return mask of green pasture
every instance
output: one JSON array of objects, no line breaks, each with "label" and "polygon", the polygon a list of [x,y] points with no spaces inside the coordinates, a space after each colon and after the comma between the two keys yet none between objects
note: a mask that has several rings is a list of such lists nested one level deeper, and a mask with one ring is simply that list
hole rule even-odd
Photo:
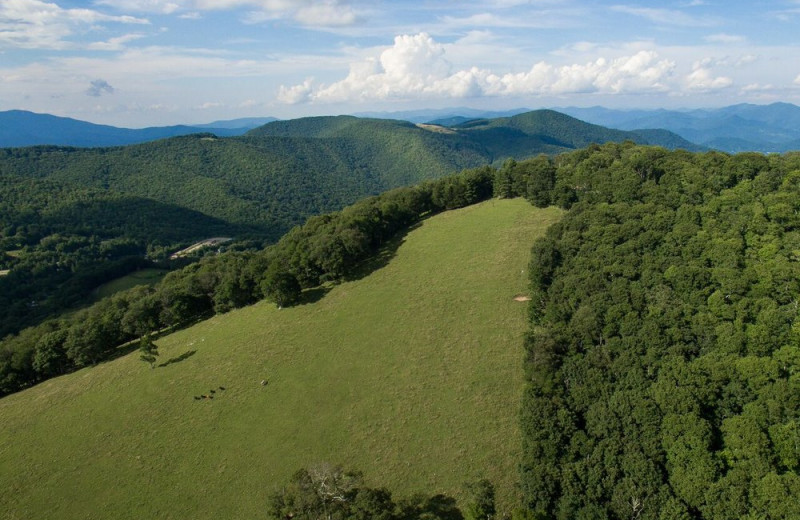
[{"label": "green pasture", "polygon": [[[540,210],[519,199],[488,202],[435,216],[408,233],[387,264],[363,278],[338,285],[315,302],[281,310],[266,302],[218,316],[157,340],[160,366],[152,370],[136,353],[50,381],[0,400],[0,517],[18,519],[264,518],[267,498],[299,468],[324,461],[363,471],[368,485],[388,487],[399,496],[417,492],[459,495],[464,482],[485,476],[496,484],[500,510],[509,510],[515,502],[520,442],[518,415],[523,385],[521,340],[526,327],[526,305],[512,300],[527,288],[527,266],[531,242],[562,214],[556,209]],[[213,390],[213,399],[194,399]]]},{"label": "green pasture", "polygon": [[104,298],[109,297],[119,292],[141,285],[153,285],[159,282],[168,271],[163,269],[149,268],[145,268],[103,284],[93,291],[93,300],[98,301]]}]

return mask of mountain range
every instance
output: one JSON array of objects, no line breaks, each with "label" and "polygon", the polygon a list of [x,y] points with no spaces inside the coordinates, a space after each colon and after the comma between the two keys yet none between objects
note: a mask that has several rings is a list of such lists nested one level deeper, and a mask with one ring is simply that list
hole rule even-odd
[{"label": "mountain range", "polygon": [[579,119],[612,128],[627,130],[646,128],[666,129],[698,145],[733,153],[748,151],[755,151],[767,153],[778,153],[800,149],[800,107],[789,103],[774,103],[769,105],[740,104],[716,109],[688,110],[617,110],[600,107],[582,108],[571,107],[557,109]]},{"label": "mountain range", "polygon": [[203,132],[212,132],[218,136],[231,136],[242,135],[251,129],[274,120],[276,118],[250,118],[216,122],[202,125],[181,125],[136,129],[122,128],[106,125],[100,125],[74,119],[19,110],[0,112],[0,147],[21,147],[39,145],[51,145],[85,147],[95,147],[118,146],[134,144],[171,137]]}]

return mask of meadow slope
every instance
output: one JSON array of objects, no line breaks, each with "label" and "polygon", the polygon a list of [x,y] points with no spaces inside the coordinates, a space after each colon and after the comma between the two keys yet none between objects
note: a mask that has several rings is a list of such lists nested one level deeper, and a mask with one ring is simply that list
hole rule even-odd
[{"label": "meadow slope", "polygon": [[[327,461],[362,470],[369,485],[387,486],[399,496],[414,492],[459,494],[463,482],[485,475],[497,485],[499,506],[508,509],[514,499],[520,443],[518,416],[523,385],[521,340],[527,325],[525,305],[512,300],[526,289],[530,244],[562,213],[557,209],[537,210],[521,199],[493,201],[434,216],[409,233],[385,266],[360,279],[340,284],[317,302],[280,310],[266,302],[222,315],[157,340],[161,362],[177,360],[151,370],[136,353],[44,383],[0,400],[0,509],[4,518],[209,518],[263,518],[268,496],[302,466]],[[214,400],[193,399],[215,388]]]}]

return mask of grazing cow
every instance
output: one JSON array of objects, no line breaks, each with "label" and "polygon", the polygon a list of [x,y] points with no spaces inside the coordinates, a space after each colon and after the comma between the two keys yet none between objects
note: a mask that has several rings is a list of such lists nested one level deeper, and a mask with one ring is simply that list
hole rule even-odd
[{"label": "grazing cow", "polygon": [[227,389],[226,388],[222,386],[219,386],[219,389],[223,391]]},{"label": "grazing cow", "polygon": [[216,393],[216,390],[212,389],[210,391],[211,395],[212,394]]},{"label": "grazing cow", "polygon": [[199,396],[194,396],[194,399],[196,400],[200,400],[203,398]]},{"label": "grazing cow", "polygon": [[260,384],[262,385],[260,386],[266,386],[268,384],[267,380],[262,380]]}]

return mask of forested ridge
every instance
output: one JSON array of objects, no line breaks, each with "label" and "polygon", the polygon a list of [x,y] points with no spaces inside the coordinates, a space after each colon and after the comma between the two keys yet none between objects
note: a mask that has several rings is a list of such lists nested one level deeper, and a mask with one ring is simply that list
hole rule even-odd
[{"label": "forested ridge", "polygon": [[230,236],[254,246],[274,242],[308,217],[340,209],[364,197],[512,157],[523,158],[542,152],[552,153],[613,139],[638,138],[635,134],[609,130],[549,111],[537,111],[507,119],[483,121],[492,130],[430,131],[406,122],[351,117],[316,117],[270,123],[239,138],[220,138],[208,133],[162,140],[133,146],[89,149],[49,146],[0,150],[0,270],[11,270],[7,277],[0,276],[0,305],[8,311],[0,317],[0,337],[81,304],[95,287],[154,261],[165,261],[171,252],[211,236]]},{"label": "forested ridge", "polygon": [[800,261],[800,156],[695,154],[608,144],[557,157],[550,201],[572,208],[534,247],[531,262],[531,329],[526,342],[526,372],[529,381],[522,412],[524,451],[521,478],[528,508],[545,518],[766,519],[800,518],[800,427],[800,351],[797,325]]}]

